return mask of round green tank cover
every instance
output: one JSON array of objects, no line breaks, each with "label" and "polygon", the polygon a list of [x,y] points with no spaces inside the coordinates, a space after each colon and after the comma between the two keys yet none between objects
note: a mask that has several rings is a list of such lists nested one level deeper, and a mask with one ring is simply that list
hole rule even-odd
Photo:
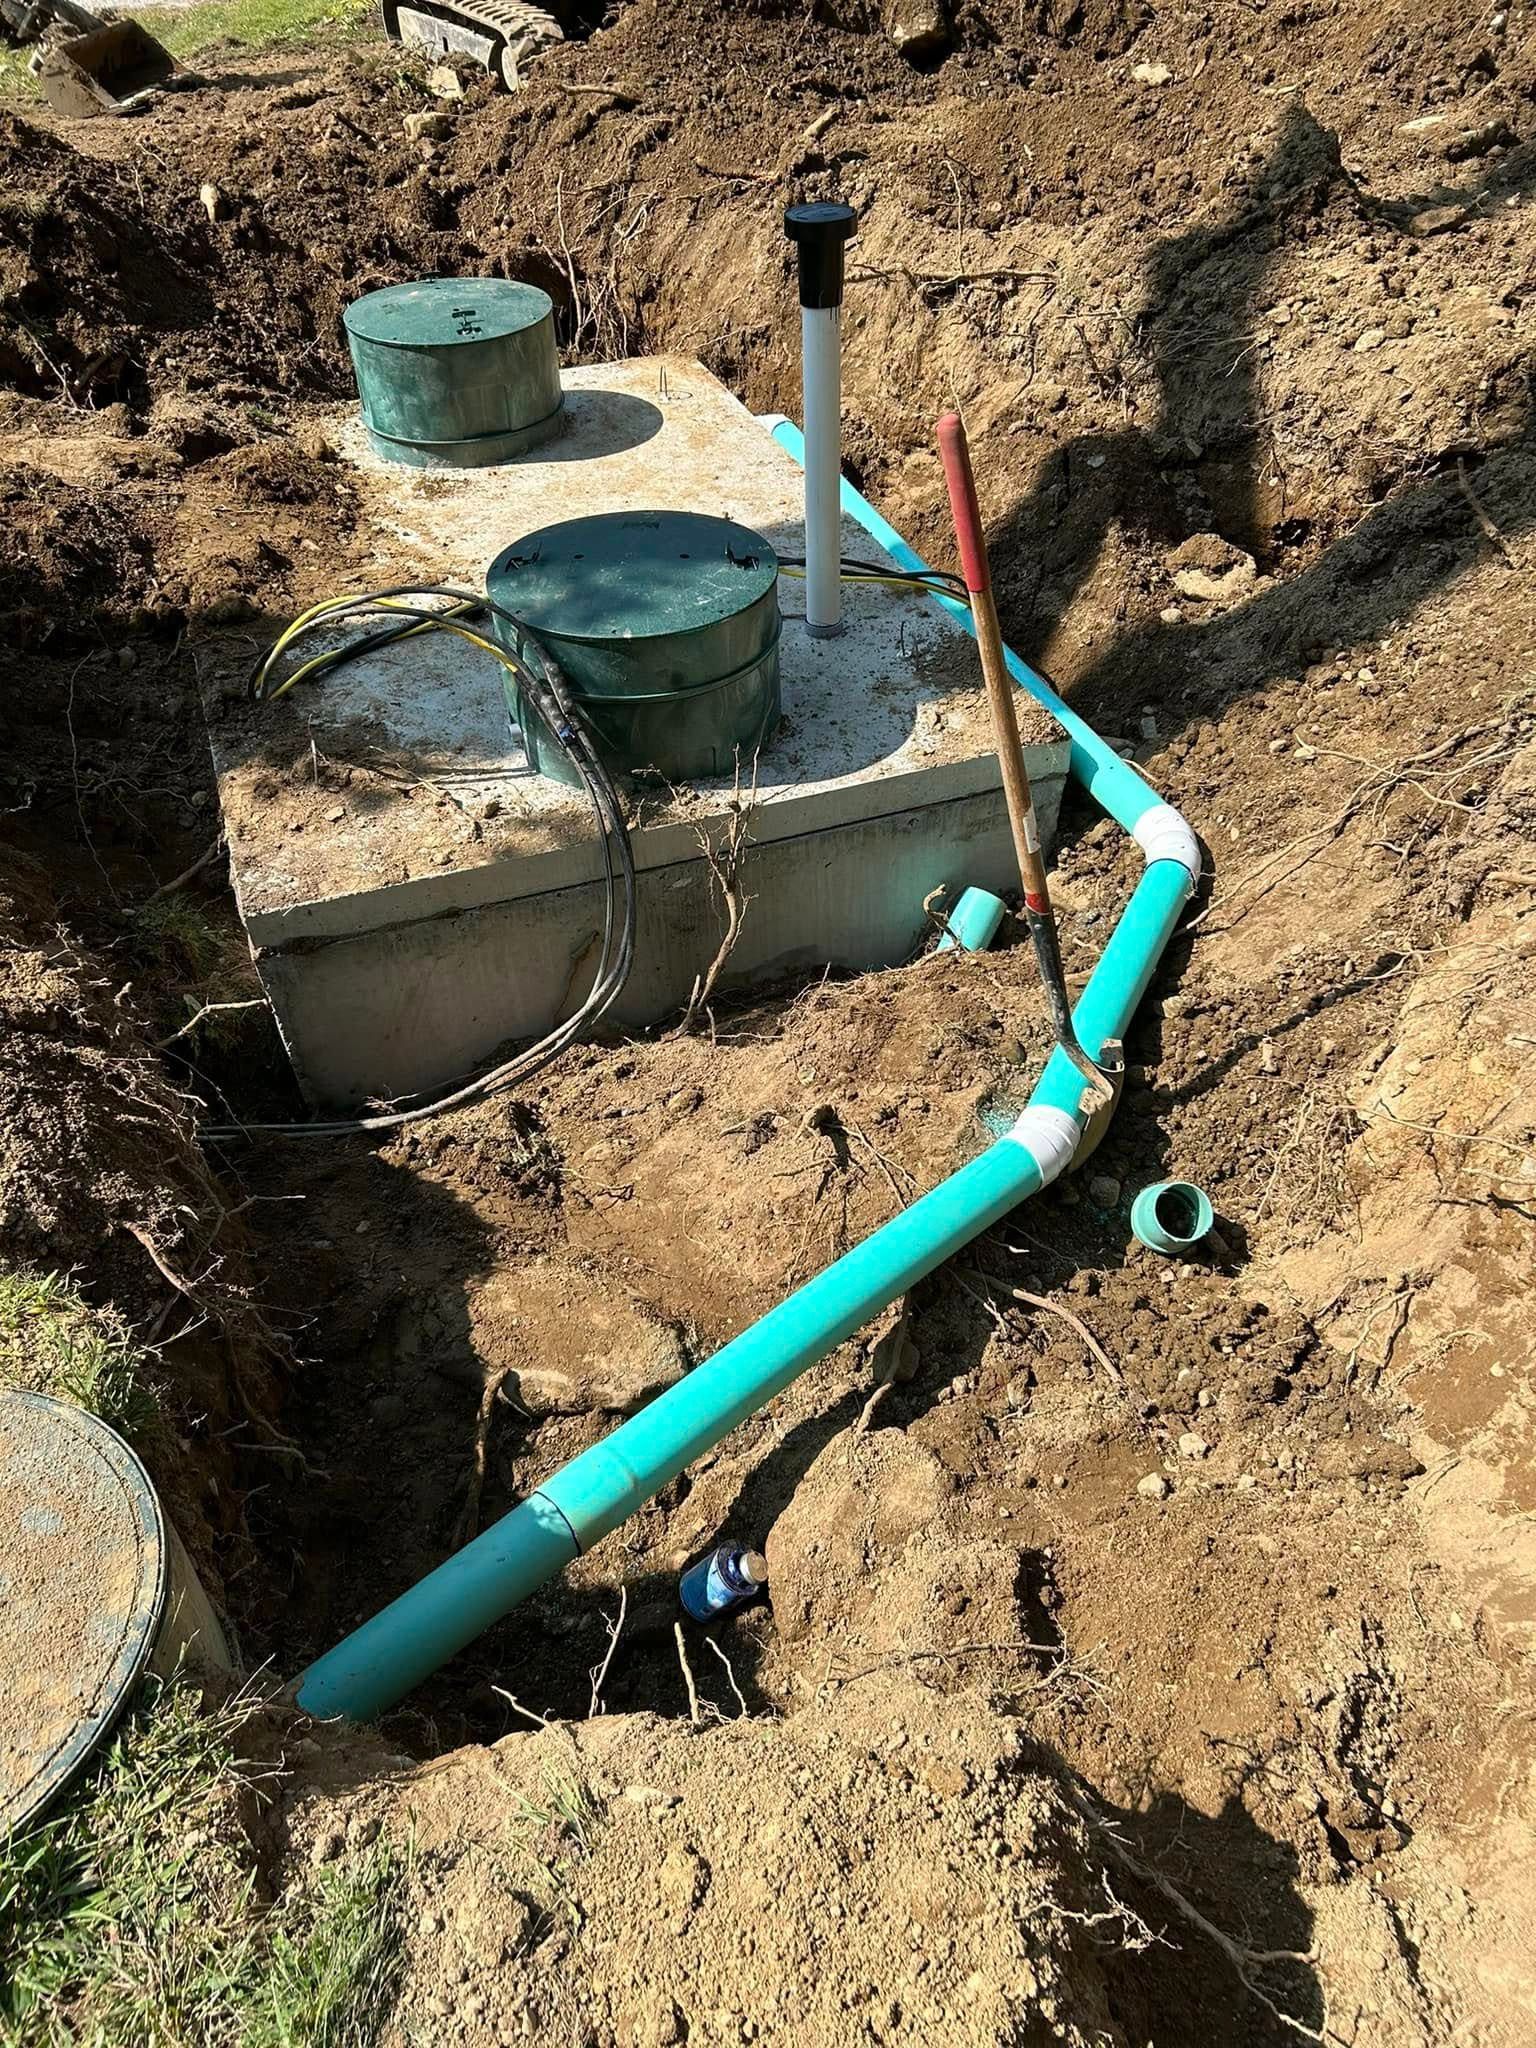
[{"label": "round green tank cover", "polygon": [[[680,779],[726,775],[760,748],[777,722],[779,706],[777,556],[769,541],[734,521],[691,512],[636,511],[601,514],[540,529],[502,552],[487,573],[488,596],[516,619],[537,647],[546,647],[586,709],[610,768]],[[570,782],[573,772],[520,692],[514,710],[534,764],[542,772]],[[518,636],[498,618],[495,631],[517,651]]]},{"label": "round green tank cover", "polygon": [[480,466],[505,461],[545,440],[558,427],[562,402],[551,299],[537,287],[502,279],[428,279],[381,289],[352,304],[343,315],[365,422],[373,448],[386,458],[418,466]]},{"label": "round green tank cover", "polygon": [[104,1422],[52,1396],[0,1388],[0,1752],[0,1837],[24,1823],[65,1787],[109,1734],[150,1657],[167,1598],[169,1544],[159,1504],[139,1457]]}]

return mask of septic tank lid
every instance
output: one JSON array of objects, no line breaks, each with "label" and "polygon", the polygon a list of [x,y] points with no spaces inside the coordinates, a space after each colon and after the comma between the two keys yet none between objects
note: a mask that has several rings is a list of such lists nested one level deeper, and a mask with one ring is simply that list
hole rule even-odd
[{"label": "septic tank lid", "polygon": [[474,342],[504,339],[530,329],[553,314],[553,301],[537,287],[502,278],[435,278],[385,287],[368,294],[347,307],[342,318],[347,331],[364,342],[411,348],[435,348],[458,341]]},{"label": "septic tank lid", "polygon": [[705,629],[735,617],[774,588],[779,568],[776,552],[762,536],[730,519],[690,512],[640,511],[599,514],[542,528],[505,549],[486,573],[491,593],[536,634],[569,639],[647,639]]},{"label": "septic tank lid", "polygon": [[165,1605],[167,1550],[164,1521],[147,1473],[128,1445],[99,1419],[51,1397],[6,1388],[0,1391],[0,1697],[0,1837],[41,1808],[67,1784],[111,1728],[150,1654]]}]

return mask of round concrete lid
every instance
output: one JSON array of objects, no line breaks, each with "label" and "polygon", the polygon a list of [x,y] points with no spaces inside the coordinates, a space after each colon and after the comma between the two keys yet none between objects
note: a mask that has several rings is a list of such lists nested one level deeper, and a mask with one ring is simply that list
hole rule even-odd
[{"label": "round concrete lid", "polygon": [[351,304],[343,315],[346,330],[361,341],[396,347],[426,349],[505,339],[528,330],[553,315],[552,299],[537,287],[503,279],[458,279],[438,278],[382,288]]},{"label": "round concrete lid", "polygon": [[487,573],[487,592],[534,633],[556,640],[645,640],[706,630],[733,619],[775,589],[779,565],[773,546],[759,535],[729,519],[690,512],[638,511],[599,514],[546,527],[520,540],[497,557]]},{"label": "round concrete lid", "polygon": [[144,1467],[122,1439],[98,1419],[51,1397],[6,1388],[0,1391],[0,1697],[0,1836],[24,1821],[62,1790],[111,1728],[149,1656],[164,1611],[168,1548],[160,1509]]}]

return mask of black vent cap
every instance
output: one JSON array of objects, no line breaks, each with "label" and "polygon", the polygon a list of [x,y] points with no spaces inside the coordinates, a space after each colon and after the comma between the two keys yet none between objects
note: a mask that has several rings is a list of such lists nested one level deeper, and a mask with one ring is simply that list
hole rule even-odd
[{"label": "black vent cap", "polygon": [[784,217],[785,233],[797,244],[799,296],[802,307],[822,310],[842,305],[844,282],[844,246],[854,230],[855,216],[853,208],[841,202],[812,202],[788,207]]}]

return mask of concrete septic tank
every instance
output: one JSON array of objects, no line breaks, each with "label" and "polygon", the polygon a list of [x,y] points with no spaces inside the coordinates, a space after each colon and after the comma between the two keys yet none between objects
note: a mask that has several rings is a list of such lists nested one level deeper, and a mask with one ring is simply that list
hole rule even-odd
[{"label": "concrete septic tank", "polygon": [[[337,1108],[434,1089],[469,1075],[506,1042],[541,1035],[578,1005],[599,946],[602,872],[588,803],[580,792],[534,773],[507,720],[498,663],[453,635],[428,633],[352,661],[264,706],[215,707],[210,732],[240,911],[286,1046],[308,1101]],[[925,934],[924,898],[940,884],[1006,890],[1017,881],[975,642],[927,596],[880,586],[845,585],[843,636],[816,640],[804,629],[803,582],[780,578],[782,719],[758,758],[743,885],[751,903],[720,988],[765,983],[799,969],[887,967],[908,958]],[[482,590],[487,566],[509,543],[556,521],[607,511],[699,511],[740,521],[788,558],[803,554],[803,472],[763,427],[697,362],[661,357],[567,371],[561,430],[533,453],[502,467],[424,472],[380,462],[351,413],[334,430],[375,542],[373,558],[338,571],[337,590],[444,582]],[[650,1026],[684,1004],[719,947],[723,913],[699,835],[720,835],[753,780],[749,763],[740,778],[636,789],[637,947],[633,974],[610,1016],[624,1027]],[[1021,698],[1019,708],[1043,834],[1052,837],[1069,753],[1052,720]],[[843,552],[870,563],[887,559],[866,533],[844,520]]]}]

